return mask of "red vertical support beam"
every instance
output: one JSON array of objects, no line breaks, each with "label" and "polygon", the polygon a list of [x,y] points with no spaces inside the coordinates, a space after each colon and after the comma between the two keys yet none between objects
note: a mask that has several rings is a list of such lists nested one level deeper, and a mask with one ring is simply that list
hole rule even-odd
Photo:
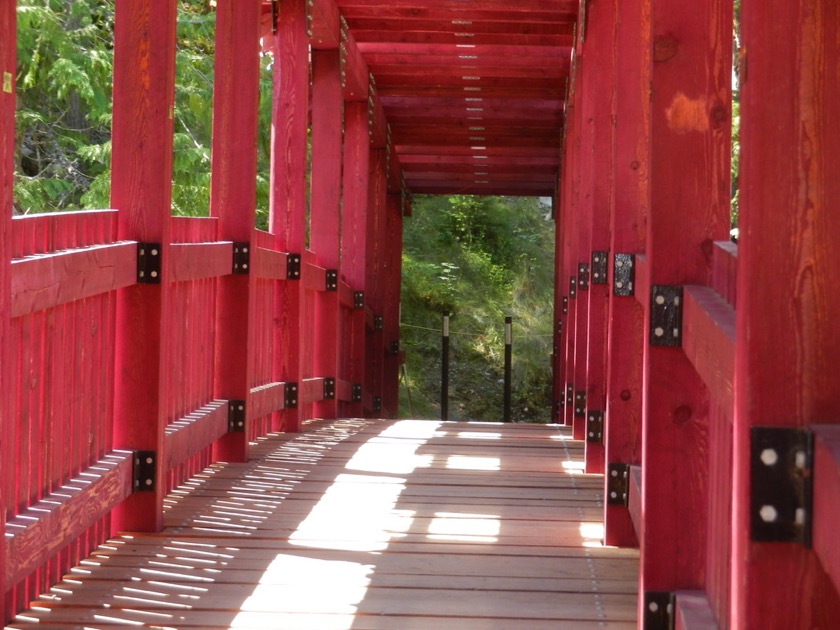
[{"label": "red vertical support beam", "polygon": [[[278,250],[301,255],[305,249],[306,198],[310,73],[306,10],[306,0],[288,0],[283,2],[278,17],[275,37],[272,133],[270,225]],[[303,286],[300,281],[287,281],[281,284],[275,300],[274,377],[276,381],[300,383],[302,378],[301,353]],[[283,431],[297,432],[300,427],[301,416],[298,408],[284,410],[281,415]]]},{"label": "red vertical support beam", "polygon": [[[16,25],[16,3],[12,0],[0,0],[0,541],[5,541],[6,499],[6,480],[13,476],[8,464],[11,460],[9,435],[13,435],[12,427],[14,395],[12,385],[10,342],[11,304],[10,297],[11,289],[10,272],[12,252],[11,245],[11,220],[13,204],[15,129]],[[0,570],[0,622],[6,622],[11,611],[6,609],[6,593],[9,586],[5,582],[5,570]],[[0,567],[6,567],[5,544],[0,544]]]},{"label": "red vertical support beam", "polygon": [[400,318],[401,259],[403,234],[402,227],[403,198],[401,193],[389,193],[387,199],[385,225],[385,241],[383,275],[383,296],[385,355],[382,392],[382,401],[383,417],[396,418],[398,414],[399,398],[399,372]]},{"label": "red vertical support beam", "polygon": [[[366,350],[367,369],[366,374],[366,389],[374,399],[378,399],[381,405],[383,392],[384,346],[384,332],[380,324],[384,325],[384,305],[382,296],[383,276],[382,271],[383,265],[382,258],[385,247],[383,229],[386,213],[387,185],[387,154],[385,148],[377,148],[372,151],[370,162],[370,193],[369,198],[370,210],[367,223],[368,237],[368,251],[366,261],[367,288],[366,303],[374,316],[374,328],[367,331]],[[379,415],[379,409],[373,415]]]},{"label": "red vertical support beam", "polygon": [[[651,81],[651,203],[648,224],[647,258],[651,285],[705,284],[710,280],[713,242],[727,237],[729,222],[730,110],[732,4],[731,0],[711,0],[701,3],[677,3],[670,0],[651,0],[653,59]],[[649,295],[641,296],[646,309],[645,342],[642,512],[645,518],[641,538],[641,593],[704,587],[708,480],[707,444],[708,422],[708,391],[680,347],[651,345]],[[644,608],[644,596],[640,600],[640,619]]]},{"label": "red vertical support beam", "polygon": [[[815,423],[837,423],[840,418],[840,395],[836,364],[840,351],[840,301],[837,253],[840,246],[840,179],[837,175],[840,135],[836,104],[840,98],[840,7],[836,2],[771,0],[742,2],[742,31],[745,56],[742,62],[739,251],[735,404],[734,485],[735,489],[732,576],[732,628],[833,628],[840,617],[837,592],[830,586],[814,553],[796,543],[762,543],[750,541],[750,428],[754,426],[802,427]],[[779,54],[778,41],[785,41],[784,54]],[[813,481],[818,488],[822,481],[818,476]]]},{"label": "red vertical support beam", "polygon": [[562,264],[562,254],[563,256],[560,208],[560,185],[559,181],[552,199],[552,218],[554,222],[555,230],[554,275],[554,318],[552,362],[552,401],[551,422],[563,423],[563,411],[565,407],[565,387],[562,374],[563,364],[563,357],[562,350],[564,342],[564,329],[565,325],[564,302],[567,298],[565,289],[562,282],[563,269]]},{"label": "red vertical support beam", "polygon": [[[216,46],[215,53],[213,135],[211,154],[211,184],[210,215],[219,218],[219,238],[237,243],[250,243],[254,227],[256,176],[256,147],[259,94],[259,68],[260,0],[218,0],[216,11]],[[218,398],[245,402],[246,410],[250,390],[249,355],[255,293],[247,274],[235,274],[221,278],[218,292],[215,373],[215,391]],[[228,461],[245,461],[247,457],[247,434],[243,432],[229,433],[219,440],[215,449],[216,459]]]},{"label": "red vertical support beam", "polygon": [[[609,353],[605,434],[606,463],[631,464],[641,464],[642,374],[644,309],[627,286],[615,287],[614,264],[616,254],[639,254],[644,252],[649,199],[650,77],[650,24],[643,17],[642,9],[647,0],[624,0],[617,5],[616,74],[614,86],[615,136],[615,184],[611,201],[610,292],[608,343]],[[637,540],[629,512],[624,506],[605,504],[605,541],[607,545],[626,546],[636,545]]]},{"label": "red vertical support beam", "polygon": [[[340,216],[342,169],[343,97],[340,78],[340,58],[338,50],[312,50],[312,162],[311,185],[310,248],[315,255],[319,265],[327,269],[339,271],[340,244]],[[338,374],[340,307],[337,292],[326,292],[315,295],[315,342],[314,371],[316,376],[335,378]],[[315,404],[315,416],[323,418],[335,418],[337,414],[336,400],[325,400]]]},{"label": "red vertical support beam", "polygon": [[[610,294],[606,269],[610,239],[610,206],[614,169],[612,93],[615,68],[615,30],[616,6],[611,2],[594,2],[589,5],[584,46],[585,60],[583,82],[585,143],[582,149],[587,153],[585,170],[589,175],[586,188],[589,223],[581,236],[580,263],[587,265],[589,290],[579,293],[579,301],[583,302],[588,326],[584,358],[585,364],[586,422],[596,419],[601,426],[606,408],[606,350],[607,314]],[[604,454],[603,437],[598,437],[596,428],[586,432],[586,472],[591,473],[604,473]]]},{"label": "red vertical support beam", "polygon": [[[371,147],[370,143],[368,101],[354,101],[345,103],[344,171],[341,256],[342,272],[347,282],[355,290],[367,294],[368,213],[369,209],[370,167]],[[354,384],[364,385],[365,362],[365,311],[359,308],[350,315],[351,326],[349,337],[345,342],[345,361],[348,371],[347,377]],[[347,404],[342,415],[361,417],[363,410],[362,401]]]},{"label": "red vertical support beam", "polygon": [[118,292],[114,448],[157,452],[157,482],[155,490],[135,493],[117,509],[111,526],[114,530],[157,531],[162,528],[162,505],[165,487],[162,465],[163,432],[166,420],[167,361],[166,350],[161,343],[164,330],[172,324],[169,301],[167,258],[169,252],[176,23],[176,1],[117,0],[115,22],[111,206],[119,211],[118,234],[120,239],[159,244],[163,265],[159,284],[138,284]]}]

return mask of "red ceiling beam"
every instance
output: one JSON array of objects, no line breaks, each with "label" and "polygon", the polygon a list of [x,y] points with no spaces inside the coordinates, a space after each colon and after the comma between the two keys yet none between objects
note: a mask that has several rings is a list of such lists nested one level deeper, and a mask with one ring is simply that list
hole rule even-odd
[{"label": "red ceiling beam", "polygon": [[[390,9],[409,9],[424,10],[428,9],[472,12],[481,11],[506,11],[512,13],[519,12],[530,13],[542,11],[562,12],[576,15],[579,7],[579,0],[517,0],[513,3],[509,0],[482,0],[478,2],[470,2],[463,0],[389,0],[386,6]],[[372,7],[381,9],[383,5],[382,0],[337,0],[341,10],[350,10],[355,7]]]},{"label": "red ceiling beam", "polygon": [[451,32],[384,30],[365,30],[354,28],[353,31],[358,43],[394,43],[420,45],[450,45],[455,44],[522,46],[568,47],[572,45],[574,40],[571,34],[516,34],[482,33],[472,34],[468,33],[458,34]]}]

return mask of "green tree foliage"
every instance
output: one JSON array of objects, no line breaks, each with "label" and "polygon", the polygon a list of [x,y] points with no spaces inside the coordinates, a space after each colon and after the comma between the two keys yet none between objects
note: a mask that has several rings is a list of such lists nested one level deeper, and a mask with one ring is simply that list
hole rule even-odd
[{"label": "green tree foliage", "polygon": [[438,418],[440,389],[440,327],[443,313],[451,314],[451,351],[450,418],[499,420],[502,412],[502,388],[505,315],[514,316],[513,416],[518,421],[547,421],[550,405],[553,302],[553,222],[547,219],[548,210],[533,199],[459,196],[451,197],[419,197],[414,200],[414,216],[405,222],[403,262],[403,345],[406,349],[413,406],[409,409],[407,395],[401,404],[403,414]]},{"label": "green tree foliage", "polygon": [[[42,212],[108,207],[110,191],[110,134],[112,98],[114,0],[19,0],[18,5],[18,57],[17,150],[15,192],[15,208],[18,213]],[[215,10],[206,0],[181,0],[178,4],[175,105],[174,114],[172,214],[199,216],[208,214],[210,178],[215,22]],[[265,228],[268,208],[271,107],[270,57],[264,56],[262,63],[257,192],[257,225]]]}]

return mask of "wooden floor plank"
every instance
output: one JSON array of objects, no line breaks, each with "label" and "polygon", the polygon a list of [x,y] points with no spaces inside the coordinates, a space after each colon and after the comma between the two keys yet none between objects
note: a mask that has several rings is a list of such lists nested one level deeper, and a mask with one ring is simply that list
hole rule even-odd
[{"label": "wooden floor plank", "polygon": [[271,436],[252,446],[252,461],[244,464],[216,464],[167,497],[166,528],[161,534],[124,534],[102,546],[9,627],[20,628],[35,624],[56,628],[112,627],[205,628],[314,628],[320,630],[375,630],[384,628],[531,629],[554,628],[635,628],[639,554],[600,546],[603,477],[582,474],[583,449],[565,427],[352,419],[308,424],[304,434]]}]

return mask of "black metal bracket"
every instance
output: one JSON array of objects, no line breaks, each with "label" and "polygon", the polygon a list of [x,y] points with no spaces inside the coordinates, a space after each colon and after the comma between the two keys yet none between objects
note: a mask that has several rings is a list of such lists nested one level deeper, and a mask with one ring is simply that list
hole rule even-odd
[{"label": "black metal bracket", "polygon": [[681,347],[682,329],[682,312],[683,286],[661,285],[652,285],[651,289],[650,306],[651,310],[650,323],[650,345],[656,346]]},{"label": "black metal bracket", "polygon": [[161,280],[161,247],[160,243],[150,243],[138,242],[137,247],[137,283],[142,284],[160,284]]},{"label": "black metal bracket", "polygon": [[609,252],[605,251],[593,251],[591,259],[591,284],[596,285],[608,284],[608,264]]},{"label": "black metal bracket", "polygon": [[374,396],[372,402],[372,411],[375,412],[380,412],[382,409],[382,400],[380,396]]},{"label": "black metal bracket", "polygon": [[374,318],[374,331],[380,331],[384,330],[384,317],[381,315],[376,315]]},{"label": "black metal bracket", "polygon": [[399,350],[400,346],[398,341],[391,341],[388,347],[390,357],[391,356],[398,356],[399,354]]},{"label": "black metal bracket", "polygon": [[635,270],[635,254],[628,254],[619,253],[614,255],[613,294],[620,297],[629,297],[634,296]]},{"label": "black metal bracket", "polygon": [[250,255],[251,247],[250,243],[244,242],[235,242],[233,245],[233,252],[232,273],[238,275],[247,275],[250,270]]},{"label": "black metal bracket", "polygon": [[361,402],[363,399],[363,388],[362,384],[352,384],[352,402]]},{"label": "black metal bracket", "polygon": [[629,498],[629,481],[630,465],[623,463],[610,463],[607,468],[607,504],[617,506],[627,506]]},{"label": "black metal bracket", "polygon": [[294,409],[298,408],[298,382],[285,382],[284,397],[284,409]]},{"label": "black metal bracket", "polygon": [[562,312],[564,315],[568,314],[569,301],[569,297],[567,296],[563,296],[562,301]]},{"label": "black metal bracket", "polygon": [[245,432],[246,416],[246,404],[244,400],[229,400],[228,415],[228,432],[239,433]]},{"label": "black metal bracket", "polygon": [[566,389],[566,405],[571,407],[574,403],[574,386],[572,383],[568,383]]},{"label": "black metal bracket", "polygon": [[642,626],[643,630],[673,630],[675,619],[675,594],[671,592],[649,591],[644,592],[644,616]]},{"label": "black metal bracket", "polygon": [[301,280],[301,254],[288,253],[287,256],[286,279],[289,280]]},{"label": "black metal bracket", "polygon": [[156,490],[156,480],[157,476],[156,471],[157,455],[155,451],[142,450],[134,452],[133,470],[133,486],[134,492],[151,492]]},{"label": "black metal bracket", "polygon": [[575,299],[577,294],[577,277],[571,275],[569,285],[569,299]]},{"label": "black metal bracket", "polygon": [[325,290],[328,292],[334,292],[338,291],[338,271],[334,269],[327,269],[325,273]]},{"label": "black metal bracket", "polygon": [[323,387],[323,400],[334,400],[336,396],[336,378],[328,377],[324,378]]},{"label": "black metal bracket", "polygon": [[586,390],[581,390],[579,391],[575,391],[574,396],[574,418],[581,418],[585,417],[586,407]]},{"label": "black metal bracket", "polygon": [[603,443],[604,417],[604,412],[600,411],[589,411],[587,414],[586,437],[586,441],[589,443],[595,443],[599,444]]},{"label": "black metal bracket", "polygon": [[590,278],[590,267],[588,263],[579,263],[578,268],[578,286],[579,290],[588,290],[589,286]]},{"label": "black metal bracket", "polygon": [[354,294],[354,308],[357,310],[363,310],[365,307],[365,295],[364,291],[356,291]]},{"label": "black metal bracket", "polygon": [[805,429],[773,427],[752,427],[750,439],[750,532],[751,540],[758,542],[798,542],[810,548],[811,536],[813,481],[812,475],[813,453],[813,434]]}]

